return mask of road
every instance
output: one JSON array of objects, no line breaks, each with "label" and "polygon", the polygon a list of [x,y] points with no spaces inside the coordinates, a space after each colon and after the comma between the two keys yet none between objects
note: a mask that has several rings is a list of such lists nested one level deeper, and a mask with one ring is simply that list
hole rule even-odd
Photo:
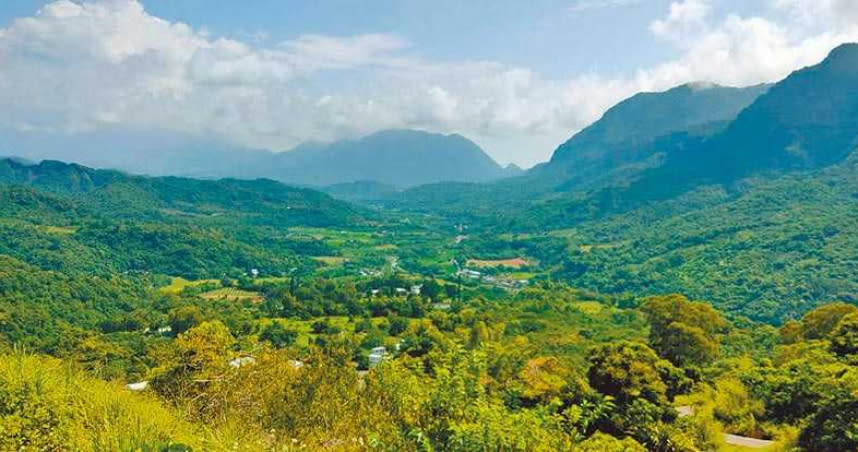
[{"label": "road", "polygon": [[[759,439],[731,434],[725,434],[725,443],[728,445],[739,446],[754,449],[763,449],[771,447],[775,444],[773,441]],[[680,417],[692,416],[694,412],[694,408],[690,406],[680,406],[676,408]]]},{"label": "road", "polygon": [[725,434],[725,443],[729,445],[739,446],[756,449],[764,449],[772,446],[776,443],[772,441],[764,440],[730,434]]}]

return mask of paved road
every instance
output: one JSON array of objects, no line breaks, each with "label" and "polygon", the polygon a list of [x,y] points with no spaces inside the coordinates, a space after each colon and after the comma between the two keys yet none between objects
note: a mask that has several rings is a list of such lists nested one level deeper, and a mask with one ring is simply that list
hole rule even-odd
[{"label": "paved road", "polygon": [[[752,438],[730,434],[725,434],[725,443],[729,445],[740,446],[755,449],[764,449],[774,445],[773,441]],[[694,415],[694,408],[690,406],[681,406],[676,407],[679,417],[684,417]]]},{"label": "paved road", "polygon": [[740,436],[729,434],[725,434],[725,440],[726,444],[731,445],[747,447],[747,448],[762,449],[770,447],[774,445],[774,441],[763,440]]}]

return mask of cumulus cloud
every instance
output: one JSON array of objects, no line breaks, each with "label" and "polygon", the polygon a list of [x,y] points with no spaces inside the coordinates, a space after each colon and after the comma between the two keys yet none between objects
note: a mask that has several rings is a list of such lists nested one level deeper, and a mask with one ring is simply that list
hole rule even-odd
[{"label": "cumulus cloud", "polygon": [[671,4],[669,13],[666,18],[656,20],[650,25],[650,29],[656,36],[665,37],[680,42],[691,34],[704,32],[706,25],[706,17],[709,13],[710,7],[705,0],[685,0],[681,2],[676,2]]},{"label": "cumulus cloud", "polygon": [[703,80],[738,86],[777,81],[796,69],[817,63],[834,47],[841,43],[858,40],[858,30],[853,22],[845,21],[839,11],[842,6],[841,0],[774,0],[771,7],[784,13],[789,18],[782,22],[763,17],[741,17],[732,13],[716,23],[707,17],[709,6],[705,0],[686,0],[671,4],[669,16],[653,23],[650,28],[656,36],[675,41],[680,35],[681,56],[674,60],[638,72],[637,78],[642,85],[659,87],[684,80]]},{"label": "cumulus cloud", "polygon": [[[347,36],[308,35],[268,46],[209,36],[206,32],[150,15],[136,0],[97,0],[84,3],[56,0],[31,17],[17,19],[0,33],[0,125],[24,130],[77,132],[117,124],[219,137],[252,147],[287,149],[307,140],[334,140],[394,127],[409,127],[464,134],[485,145],[499,160],[530,164],[546,159],[554,146],[591,121],[617,101],[640,90],[660,90],[691,81],[706,80],[723,84],[744,85],[779,79],[798,67],[815,63],[840,42],[857,39],[854,2],[841,0],[772,0],[772,11],[782,19],[735,16],[713,18],[706,0],[678,0],[650,28],[654,36],[676,47],[677,58],[616,79],[589,72],[567,79],[548,79],[529,69],[485,61],[432,62],[419,58],[419,50],[401,36],[386,34]],[[572,4],[580,8],[626,4],[629,0],[582,1]],[[801,13],[809,2],[824,2],[825,9],[808,16]]]}]

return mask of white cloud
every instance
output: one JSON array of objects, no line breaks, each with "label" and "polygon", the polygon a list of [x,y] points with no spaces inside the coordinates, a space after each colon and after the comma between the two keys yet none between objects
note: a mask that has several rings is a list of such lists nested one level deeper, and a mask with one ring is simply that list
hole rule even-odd
[{"label": "white cloud", "polygon": [[[640,90],[660,90],[699,79],[737,86],[777,80],[796,68],[819,61],[835,44],[857,39],[854,2],[825,0],[825,9],[808,16],[801,13],[811,0],[771,0],[774,18],[729,16],[714,19],[704,0],[675,2],[665,16],[651,24],[652,33],[675,47],[678,57],[622,78],[607,78],[593,72],[566,79],[548,79],[529,69],[482,61],[430,62],[417,57],[417,50],[404,37],[387,34],[340,36],[307,35],[269,47],[209,36],[205,31],[153,17],[135,0],[100,0],[84,3],[61,0],[49,4],[33,17],[19,19],[0,31],[0,125],[26,130],[81,131],[117,124],[218,136],[250,146],[285,150],[305,140],[333,140],[393,127],[409,127],[464,134],[487,146],[499,160],[530,164],[546,159],[554,146],[597,117],[612,104]],[[628,0],[584,1],[575,3],[579,8],[618,5]]]},{"label": "white cloud", "polygon": [[675,2],[671,4],[669,13],[666,18],[657,20],[650,25],[650,29],[656,36],[665,37],[680,42],[684,39],[688,39],[690,35],[704,32],[706,28],[706,17],[710,10],[710,6],[706,0],[684,0],[681,2]]},{"label": "white cloud", "polygon": [[639,71],[637,78],[643,86],[661,87],[682,81],[703,80],[739,86],[780,80],[793,70],[819,62],[834,47],[843,42],[858,40],[858,31],[853,22],[843,21],[841,0],[774,0],[771,5],[789,18],[782,22],[763,17],[744,17],[729,15],[719,22],[709,20],[707,14],[708,6],[702,0],[686,0],[672,4],[667,18],[653,22],[651,29],[656,36],[673,40],[682,51],[681,56],[672,61]]}]

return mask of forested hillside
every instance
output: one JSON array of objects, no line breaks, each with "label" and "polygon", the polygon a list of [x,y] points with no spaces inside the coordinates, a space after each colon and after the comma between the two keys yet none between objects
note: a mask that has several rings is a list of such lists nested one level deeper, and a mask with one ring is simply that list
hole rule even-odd
[{"label": "forested hillside", "polygon": [[[628,99],[560,147],[552,161],[524,175],[492,183],[440,183],[402,190],[397,187],[429,181],[415,175],[441,140],[462,152],[439,174],[456,181],[472,158],[490,175],[504,172],[465,138],[396,131],[331,146],[303,163],[317,169],[336,163],[330,174],[304,174],[318,184],[345,179],[327,191],[366,205],[343,202],[321,192],[272,181],[139,176],[54,161],[0,160],[0,451],[289,451],[294,450],[671,452],[760,450],[802,452],[858,452],[858,46],[843,46],[820,65],[798,71],[780,83],[740,89],[694,85]],[[403,164],[400,144],[415,139],[416,160]],[[391,176],[386,184],[365,180],[366,167]],[[394,163],[384,170],[369,162],[373,152]]]}]

